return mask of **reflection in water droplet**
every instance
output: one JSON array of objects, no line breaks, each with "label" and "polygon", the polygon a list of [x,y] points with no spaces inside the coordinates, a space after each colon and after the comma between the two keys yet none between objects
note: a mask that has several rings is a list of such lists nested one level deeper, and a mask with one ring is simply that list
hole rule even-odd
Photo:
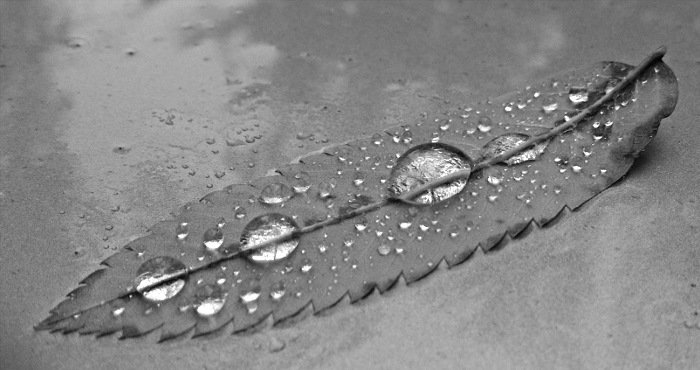
[{"label": "reflection in water droplet", "polygon": [[[485,158],[491,158],[497,156],[522,144],[528,140],[529,136],[525,134],[515,133],[509,133],[497,137],[488,142],[482,149],[482,156]],[[537,159],[545,150],[549,142],[548,141],[544,141],[505,160],[503,162],[509,165],[514,165]]]},{"label": "reflection in water droplet", "polygon": [[255,247],[269,240],[286,235],[294,231],[299,230],[295,222],[284,215],[276,213],[270,213],[258,217],[249,222],[244,229],[241,236],[241,251],[252,250],[248,258],[256,262],[273,262],[288,257],[295,250],[299,243],[297,238],[259,248]]},{"label": "reflection in water droplet", "polygon": [[137,276],[134,280],[134,285],[137,292],[141,293],[143,297],[151,301],[158,302],[167,300],[177,295],[183,288],[185,284],[184,279],[178,279],[157,286],[149,289],[148,287],[171,278],[176,275],[186,272],[186,267],[182,262],[172,257],[166,256],[159,256],[146,261],[141,265],[137,271]]},{"label": "reflection in water droplet", "polygon": [[[468,158],[456,149],[447,145],[435,143],[437,144],[424,144],[416,146],[410,149],[401,156],[392,170],[389,182],[389,192],[395,196],[399,196],[404,193],[427,182],[450,174],[458,171],[469,170],[471,166]],[[436,203],[449,198],[462,191],[467,182],[466,178],[438,186],[416,197],[414,201],[425,204]]]},{"label": "reflection in water droplet", "polygon": [[290,199],[294,194],[294,193],[290,187],[282,183],[272,183],[267,185],[262,189],[260,197],[260,201],[265,204],[279,204],[284,202]]},{"label": "reflection in water droplet", "polygon": [[385,244],[380,244],[377,248],[377,250],[380,255],[384,256],[388,255],[391,251],[391,247]]},{"label": "reflection in water droplet", "polygon": [[213,227],[204,232],[203,243],[206,248],[211,250],[215,250],[219,248],[224,243],[224,238],[223,231],[218,227]]},{"label": "reflection in water droplet", "polygon": [[220,285],[212,284],[199,285],[195,293],[193,306],[196,307],[196,311],[200,316],[207,317],[215,315],[220,312],[224,306],[226,299],[226,295]]},{"label": "reflection in water droplet", "polygon": [[183,240],[188,236],[189,230],[188,223],[186,222],[180,222],[176,227],[176,236],[178,240]]}]

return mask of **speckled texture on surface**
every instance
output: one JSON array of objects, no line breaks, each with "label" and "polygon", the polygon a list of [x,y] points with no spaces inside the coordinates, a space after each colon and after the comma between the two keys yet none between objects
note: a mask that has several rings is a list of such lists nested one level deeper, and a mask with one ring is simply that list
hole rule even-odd
[{"label": "speckled texture on surface", "polygon": [[[113,2],[7,1],[0,3],[0,279],[0,368],[365,368],[561,367],[588,368],[691,368],[700,366],[700,276],[698,180],[700,96],[700,6],[692,2],[402,2],[312,2],[281,5],[248,1],[192,3],[174,0]],[[179,206],[227,184],[266,174],[268,169],[319,148],[407,120],[446,101],[471,101],[501,94],[555,72],[601,60],[635,63],[663,43],[670,48],[665,60],[679,78],[680,98],[674,115],[663,121],[658,135],[624,180],[548,229],[537,230],[489,255],[475,255],[470,261],[406,287],[290,325],[243,336],[224,333],[213,338],[156,344],[154,336],[129,340],[56,335],[32,330],[36,323],[107,256]]]}]

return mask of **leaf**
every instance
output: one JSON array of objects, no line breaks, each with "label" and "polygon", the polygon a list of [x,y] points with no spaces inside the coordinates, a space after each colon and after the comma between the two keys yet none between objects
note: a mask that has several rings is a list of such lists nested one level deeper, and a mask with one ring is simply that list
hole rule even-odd
[{"label": "leaf", "polygon": [[327,149],[275,170],[278,174],[231,186],[184,206],[175,219],[154,224],[148,235],[132,242],[103,262],[103,268],[86,277],[36,328],[58,332],[103,335],[119,332],[125,337],[139,336],[160,328],[162,341],[193,331],[195,336],[211,333],[232,322],[234,332],[249,330],[270,317],[275,324],[310,308],[315,313],[328,309],[346,297],[353,303],[377,289],[384,293],[402,277],[408,284],[422,278],[444,262],[450,267],[465,261],[479,247],[487,251],[520,234],[533,223],[542,228],[566,209],[573,210],[621,178],[654,136],[661,119],[671,114],[677,100],[677,82],[671,70],[660,60],[666,50],[660,49],[635,68],[618,62],[604,62],[556,76],[499,98],[420,119],[417,123],[393,128]]}]

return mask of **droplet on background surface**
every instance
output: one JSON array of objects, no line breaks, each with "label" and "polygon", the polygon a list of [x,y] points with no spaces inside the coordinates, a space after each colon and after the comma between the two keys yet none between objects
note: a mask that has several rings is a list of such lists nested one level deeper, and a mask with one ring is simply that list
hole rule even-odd
[{"label": "droplet on background surface", "polygon": [[[458,171],[469,170],[471,167],[469,158],[458,150],[445,144],[435,143],[431,144],[421,144],[410,149],[401,156],[392,170],[389,181],[389,191],[392,195],[397,196],[423,184]],[[462,191],[467,182],[466,178],[438,186],[418,196],[413,200],[419,203],[428,204],[436,203],[449,198]]]},{"label": "droplet on background surface", "polygon": [[262,190],[260,196],[260,201],[265,204],[279,204],[284,202],[290,199],[294,194],[294,193],[290,187],[282,183],[272,183],[265,186]]},{"label": "droplet on background surface", "polygon": [[288,217],[278,213],[271,213],[257,217],[248,223],[244,229],[241,236],[241,251],[251,250],[248,258],[255,262],[264,263],[277,261],[286,258],[295,250],[299,243],[298,239],[292,239],[282,242],[269,245],[256,249],[256,246],[278,237],[291,233],[299,229],[296,223]]},{"label": "droplet on background surface", "polygon": [[[491,158],[497,156],[522,144],[530,138],[527,134],[513,133],[509,133],[497,137],[488,142],[482,149],[482,156],[485,158]],[[544,151],[548,144],[548,140],[534,145],[534,146],[510,157],[502,161],[510,166],[537,159]]]},{"label": "droplet on background surface", "polygon": [[161,302],[174,297],[181,291],[185,284],[184,279],[176,279],[170,282],[162,284],[152,288],[147,288],[160,282],[171,278],[176,275],[186,272],[186,267],[182,262],[172,257],[166,256],[158,256],[144,262],[137,271],[137,276],[134,280],[134,284],[137,292],[141,293],[144,298],[154,302]]}]

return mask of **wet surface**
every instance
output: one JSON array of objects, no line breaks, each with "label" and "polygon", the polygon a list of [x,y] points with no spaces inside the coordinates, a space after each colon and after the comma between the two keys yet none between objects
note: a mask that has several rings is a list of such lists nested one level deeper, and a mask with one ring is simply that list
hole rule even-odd
[{"label": "wet surface", "polygon": [[[21,368],[168,368],[243,368],[454,367],[471,366],[576,367],[691,367],[700,361],[696,349],[700,341],[700,257],[697,250],[699,216],[697,188],[700,139],[697,128],[700,55],[694,44],[700,34],[700,7],[687,1],[670,4],[597,2],[592,4],[428,2],[345,2],[280,4],[248,1],[193,3],[166,0],[135,2],[3,2],[0,7],[0,276],[4,282],[0,290],[0,367]],[[634,63],[663,43],[670,49],[665,59],[680,80],[680,99],[676,110],[624,180],[554,226],[531,234],[488,256],[479,255],[448,272],[439,272],[420,282],[322,316],[248,336],[229,336],[156,344],[154,335],[132,340],[53,335],[32,329],[80,280],[98,267],[99,262],[186,202],[231,183],[247,181],[311,151],[404,122],[451,102],[471,101],[497,95],[561,70],[610,59]],[[201,312],[208,315],[224,298],[214,288],[201,292]],[[273,202],[287,193],[274,187],[264,198]],[[235,298],[255,302],[256,283],[251,282],[250,296]],[[585,97],[574,92],[570,102],[581,105]]]}]

